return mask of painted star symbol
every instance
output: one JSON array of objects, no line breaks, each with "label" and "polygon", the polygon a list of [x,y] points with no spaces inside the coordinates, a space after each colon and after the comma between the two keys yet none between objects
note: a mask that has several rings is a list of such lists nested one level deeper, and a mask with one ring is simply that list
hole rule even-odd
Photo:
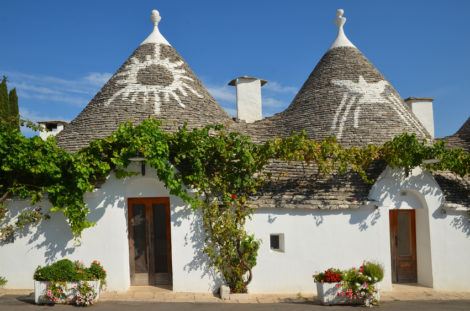
[{"label": "painted star symbol", "polygon": [[374,83],[369,83],[362,77],[364,76],[359,76],[359,80],[357,83],[353,81],[349,80],[332,80],[331,82],[335,85],[347,88],[350,92],[362,95],[361,96],[360,102],[367,102],[376,103],[380,102],[387,103],[386,98],[383,97],[382,94],[385,90],[385,86],[389,85],[387,81],[382,80]]}]

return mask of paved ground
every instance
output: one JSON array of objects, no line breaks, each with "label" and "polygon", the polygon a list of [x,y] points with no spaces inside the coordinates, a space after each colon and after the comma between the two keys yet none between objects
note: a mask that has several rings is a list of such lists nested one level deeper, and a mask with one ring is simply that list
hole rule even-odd
[{"label": "paved ground", "polygon": [[[195,293],[177,293],[172,291],[171,288],[138,286],[140,287],[132,287],[127,293],[120,293],[106,292],[101,296],[101,301],[132,301],[155,302],[180,302],[203,303],[213,302],[222,303],[303,303],[313,303],[313,293],[272,294],[231,295],[230,300],[223,301],[211,294]],[[414,284],[393,284],[393,290],[381,292],[381,300],[385,301],[442,300],[446,301],[455,300],[470,300],[470,292],[449,292],[436,291],[432,289]]]},{"label": "paved ground", "polygon": [[[89,310],[117,311],[126,310],[157,310],[162,311],[169,310],[182,311],[189,310],[193,311],[204,310],[256,310],[289,310],[296,311],[306,310],[313,311],[317,310],[334,311],[361,310],[362,308],[343,306],[337,306],[325,307],[318,304],[309,293],[288,295],[264,294],[237,295],[231,296],[229,300],[222,300],[214,295],[197,293],[174,293],[170,288],[154,287],[132,287],[127,293],[118,293],[108,292],[102,293],[99,303],[94,306]],[[375,310],[402,310],[407,311],[424,310],[428,311],[441,310],[463,310],[470,311],[470,292],[442,292],[416,285],[395,284],[392,291],[385,291],[381,293],[381,306]],[[0,311],[57,310],[74,310],[72,306],[56,305],[52,310],[50,306],[40,306],[34,305],[33,300],[32,290],[10,290],[0,289]]]},{"label": "paved ground", "polygon": [[[165,311],[169,310],[176,311],[191,311],[210,310],[219,311],[236,311],[240,310],[269,311],[283,310],[290,311],[337,311],[360,310],[363,308],[344,306],[332,306],[326,307],[315,304],[311,302],[303,303],[249,304],[229,304],[207,303],[174,303],[126,302],[122,301],[114,302],[108,301],[106,302],[100,302],[89,309],[99,311],[122,311],[127,310],[138,311],[151,310]],[[429,301],[392,301],[382,303],[380,307],[373,309],[378,310],[387,310],[414,311],[418,310],[435,311],[447,310],[451,311],[455,310],[470,311],[470,300],[438,301]],[[7,295],[0,297],[0,311],[54,310],[78,310],[73,306],[56,305],[52,309],[51,306],[39,306],[32,304],[32,301],[16,296]]]}]

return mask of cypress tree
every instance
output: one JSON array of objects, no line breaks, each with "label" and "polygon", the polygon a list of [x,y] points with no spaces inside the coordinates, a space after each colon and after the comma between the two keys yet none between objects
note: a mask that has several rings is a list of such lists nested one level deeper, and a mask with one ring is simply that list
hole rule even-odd
[{"label": "cypress tree", "polygon": [[9,109],[10,119],[9,117],[12,126],[18,129],[20,129],[19,124],[19,113],[18,98],[16,90],[16,88],[13,89],[9,91]]},{"label": "cypress tree", "polygon": [[0,84],[0,121],[10,124],[14,128],[19,129],[19,116],[18,97],[15,89],[13,89],[8,92],[7,82],[7,78],[4,76]]},{"label": "cypress tree", "polygon": [[0,84],[0,120],[5,121],[8,119],[9,111],[9,101],[7,85],[7,80],[5,76],[4,76]]}]

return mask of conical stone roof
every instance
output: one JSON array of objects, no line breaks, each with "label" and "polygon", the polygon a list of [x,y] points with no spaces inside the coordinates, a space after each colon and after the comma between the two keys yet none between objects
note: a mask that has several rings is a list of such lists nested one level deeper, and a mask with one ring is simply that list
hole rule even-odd
[{"label": "conical stone roof", "polygon": [[71,151],[75,151],[88,145],[91,140],[104,137],[112,133],[121,123],[129,121],[137,124],[150,116],[162,120],[164,129],[172,130],[186,123],[191,127],[200,127],[208,124],[232,122],[230,118],[226,113],[216,102],[175,49],[168,42],[161,34],[158,29],[160,18],[158,11],[154,10],[151,15],[155,25],[154,31],[135,51],[95,96],[85,108],[57,137],[59,145]]},{"label": "conical stone roof", "polygon": [[[338,35],[333,44],[314,69],[288,108],[284,111],[273,116],[250,124],[236,123],[233,127],[251,136],[257,141],[263,141],[278,136],[287,136],[293,131],[306,131],[309,137],[315,139],[323,139],[335,135],[339,142],[346,146],[361,146],[369,144],[381,144],[404,132],[415,133],[421,138],[431,138],[425,129],[408,109],[398,93],[384,77],[351,42],[345,35],[343,27],[346,20],[343,16],[343,10],[338,10],[336,22],[339,28]],[[345,175],[319,176],[317,167],[314,163],[307,165],[303,163],[274,161],[266,169],[272,176],[271,180],[258,194],[257,198],[252,203],[253,207],[270,208],[276,207],[285,208],[341,209],[358,207],[368,203],[370,186],[355,173],[349,173]],[[377,178],[386,166],[383,162],[375,162],[367,173],[373,178]]]},{"label": "conical stone roof", "polygon": [[342,10],[338,10],[336,22],[339,28],[338,36],[333,44],[314,69],[288,108],[276,117],[282,121],[277,123],[284,128],[284,132],[298,131],[305,130],[311,138],[320,139],[332,136],[336,136],[339,142],[348,146],[352,145],[357,146],[371,144],[381,144],[404,132],[415,133],[421,138],[430,138],[426,130],[408,109],[398,93],[394,88],[374,66],[346,37],[343,30],[343,26],[346,20],[343,16]]},{"label": "conical stone roof", "polygon": [[448,146],[455,148],[461,148],[465,150],[470,152],[470,116],[465,123],[462,126],[454,135],[446,137],[445,140]]}]

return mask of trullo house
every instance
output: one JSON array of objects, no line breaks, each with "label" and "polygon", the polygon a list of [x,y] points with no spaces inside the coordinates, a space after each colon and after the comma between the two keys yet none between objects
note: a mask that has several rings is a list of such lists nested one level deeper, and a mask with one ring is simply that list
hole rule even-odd
[{"label": "trullo house", "polygon": [[[377,165],[371,173],[378,178],[372,186],[353,173],[317,178],[315,166],[303,167],[294,163],[274,162],[267,167],[275,176],[251,203],[256,211],[245,227],[262,241],[249,290],[253,293],[293,293],[314,291],[313,273],[332,267],[347,268],[360,265],[363,260],[377,261],[385,267],[385,276],[380,288],[391,289],[393,283],[417,283],[440,290],[470,291],[470,224],[466,212],[470,207],[470,180],[445,172],[431,173],[416,167],[407,177],[401,170]],[[232,118],[221,108],[177,51],[159,31],[160,14],[152,11],[153,30],[73,121],[60,131],[50,122],[43,125],[55,134],[60,146],[72,153],[88,145],[92,139],[108,136],[124,121],[138,123],[152,116],[164,121],[165,130],[172,131],[186,123],[192,128],[218,123],[252,137],[255,142],[288,135],[293,131],[305,131],[311,139],[322,139],[333,135],[345,146],[379,145],[404,132],[416,134],[420,139],[434,140],[432,98],[402,98],[392,85],[346,36],[344,29],[346,19],[340,9],[336,18],[338,34],[286,110],[271,117],[262,118],[261,88],[267,81],[247,76],[239,77],[230,82],[237,90],[237,118]],[[97,225],[84,231],[80,245],[75,245],[63,215],[55,213],[32,232],[0,246],[0,275],[7,277],[9,288],[32,288],[32,276],[36,267],[65,257],[88,262],[98,258],[108,270],[107,290],[126,291],[130,286],[168,284],[177,292],[210,292],[218,289],[221,279],[208,265],[201,248],[204,242],[200,216],[179,198],[171,195],[158,179],[154,170],[148,167],[144,173],[120,180],[111,174],[103,184],[84,198],[91,211],[89,218]],[[445,138],[451,146],[470,149],[470,119],[455,135]],[[7,203],[12,210],[27,205],[25,201],[11,200]],[[140,163],[135,162],[133,169],[140,172]],[[150,220],[145,215],[150,210],[154,211]],[[39,204],[46,209],[49,203],[44,201]]]}]

